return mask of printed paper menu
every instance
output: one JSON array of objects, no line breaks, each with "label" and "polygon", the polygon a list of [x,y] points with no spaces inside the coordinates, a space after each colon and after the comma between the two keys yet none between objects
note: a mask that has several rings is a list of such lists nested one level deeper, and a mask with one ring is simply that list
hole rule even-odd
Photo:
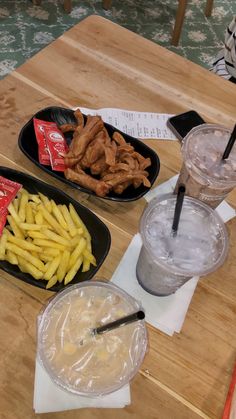
[{"label": "printed paper menu", "polygon": [[105,108],[96,110],[92,109],[84,108],[80,107],[81,112],[85,114],[95,115],[99,115],[102,117],[103,121],[114,126],[118,129],[131,136],[142,139],[155,139],[172,140],[176,140],[175,136],[169,129],[166,124],[169,117],[174,116],[171,114],[160,113],[140,112],[132,111],[120,109],[110,108]]}]

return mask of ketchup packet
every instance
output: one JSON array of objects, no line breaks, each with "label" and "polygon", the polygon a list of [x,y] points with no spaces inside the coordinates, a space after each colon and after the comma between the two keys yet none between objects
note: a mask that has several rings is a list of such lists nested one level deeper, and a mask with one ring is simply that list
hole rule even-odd
[{"label": "ketchup packet", "polygon": [[6,223],[8,211],[9,210],[5,209],[0,213],[0,237],[2,234],[2,232]]},{"label": "ketchup packet", "polygon": [[50,162],[53,170],[57,171],[61,171],[64,172],[66,167],[65,168],[64,157],[65,155],[68,151],[68,146],[66,142],[65,138],[63,134],[57,127],[45,126],[44,131],[46,142],[48,149],[50,158]]},{"label": "ketchup packet", "polygon": [[0,215],[6,209],[10,203],[15,197],[17,193],[22,186],[22,185],[18,183],[5,178],[1,176],[0,177]]},{"label": "ketchup packet", "polygon": [[45,127],[50,127],[52,128],[57,127],[56,124],[57,123],[40,120],[36,118],[33,118],[34,127],[36,138],[38,145],[38,156],[40,164],[45,165],[50,165],[50,157],[45,137]]},{"label": "ketchup packet", "polygon": [[0,176],[0,237],[1,235],[4,227],[6,223],[6,219],[8,212],[7,208],[11,201],[14,199],[22,185],[16,182],[10,180],[4,177]]}]

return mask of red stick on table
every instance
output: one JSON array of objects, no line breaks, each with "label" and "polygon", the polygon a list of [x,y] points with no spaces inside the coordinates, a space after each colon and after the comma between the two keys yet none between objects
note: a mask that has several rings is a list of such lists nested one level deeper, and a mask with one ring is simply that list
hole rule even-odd
[{"label": "red stick on table", "polygon": [[[233,414],[233,409],[236,410],[236,364],[235,364],[231,380],[224,408],[222,419],[233,419],[236,415],[234,417]],[[231,414],[232,412],[232,416]]]}]

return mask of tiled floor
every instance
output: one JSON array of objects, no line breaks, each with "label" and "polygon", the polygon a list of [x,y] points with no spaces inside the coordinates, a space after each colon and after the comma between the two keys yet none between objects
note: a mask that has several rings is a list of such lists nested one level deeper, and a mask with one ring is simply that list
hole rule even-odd
[{"label": "tiled floor", "polygon": [[108,12],[102,9],[102,0],[73,0],[73,9],[70,15],[65,14],[62,5],[62,0],[43,0],[41,6],[34,6],[30,0],[1,0],[0,5],[0,78],[2,78],[60,35],[86,17],[92,14],[97,14],[105,17],[137,33],[178,53],[203,66],[208,67],[217,53],[222,47],[222,43],[226,26],[236,14],[236,0],[215,0],[212,17],[208,19],[204,16],[205,0],[189,0],[186,18],[184,24],[179,47],[171,47],[170,40],[178,1],[168,0],[113,0],[112,8]]}]

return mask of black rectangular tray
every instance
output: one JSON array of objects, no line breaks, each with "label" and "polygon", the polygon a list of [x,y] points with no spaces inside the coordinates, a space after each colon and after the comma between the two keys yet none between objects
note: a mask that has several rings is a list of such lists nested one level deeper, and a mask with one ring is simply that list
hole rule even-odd
[{"label": "black rectangular tray", "polygon": [[[92,239],[92,250],[97,262],[97,266],[91,266],[90,271],[84,272],[78,271],[72,282],[67,285],[68,286],[83,281],[91,279],[93,277],[104,261],[110,249],[111,239],[110,232],[104,223],[91,211],[58,189],[43,182],[23,172],[0,166],[0,175],[13,181],[15,181],[23,185],[26,190],[34,194],[40,192],[47,196],[49,199],[53,199],[58,204],[64,204],[68,206],[71,202],[88,229]],[[13,265],[5,261],[0,261],[0,268],[12,275],[32,285],[42,288],[46,288],[47,281],[43,280],[36,280],[29,274],[21,272],[17,265]],[[58,291],[65,288],[63,282],[55,284],[49,291]]]},{"label": "black rectangular tray", "polygon": [[[33,122],[33,117],[46,121],[56,122],[57,124],[61,125],[65,123],[75,123],[74,110],[58,107],[48,107],[37,112],[23,127],[20,132],[18,140],[18,145],[20,149],[31,161],[45,172],[80,191],[85,192],[91,195],[97,196],[94,192],[79,185],[74,182],[67,180],[62,172],[53,171],[50,166],[45,166],[40,164],[38,158],[38,147],[35,134]],[[110,125],[105,123],[105,126],[110,136],[116,131],[121,133],[127,142],[131,144],[138,153],[142,154],[145,158],[149,157],[151,160],[151,166],[146,169],[149,173],[148,178],[152,186],[158,175],[160,168],[160,162],[156,153],[149,147],[141,141],[122,132]],[[129,186],[121,195],[117,194],[112,191],[105,197],[99,199],[104,199],[123,202],[134,201],[140,198],[146,194],[150,188],[143,185],[136,189],[132,186]],[[66,133],[65,136],[67,143],[70,144],[72,137],[72,133]],[[84,115],[85,121],[87,117]]]}]

